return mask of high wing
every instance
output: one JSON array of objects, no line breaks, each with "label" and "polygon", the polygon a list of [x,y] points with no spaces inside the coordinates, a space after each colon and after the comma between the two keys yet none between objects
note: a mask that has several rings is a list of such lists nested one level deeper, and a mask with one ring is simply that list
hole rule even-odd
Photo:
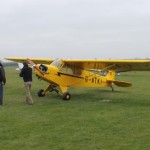
[{"label": "high wing", "polygon": [[119,72],[124,71],[150,71],[150,60],[118,60],[120,59],[116,60],[100,60],[97,59],[93,60],[63,60],[65,63],[66,64],[73,66],[79,67],[79,68],[87,70],[94,69],[102,70],[106,70],[109,69],[107,70],[121,71]]},{"label": "high wing", "polygon": [[[44,58],[30,58],[30,61],[31,59],[34,63],[39,64],[49,64],[54,61],[54,59]],[[9,60],[22,63],[28,59],[29,58],[19,57],[7,57],[4,59]]]},{"label": "high wing", "polygon": [[[123,60],[119,59],[115,60],[104,60],[96,59],[90,60],[86,59],[88,60],[66,59],[62,59],[62,60],[64,64],[69,66],[76,67],[87,70],[94,69],[103,70],[107,70],[122,71],[150,71],[150,60]],[[54,59],[44,58],[29,58],[31,60],[35,63],[38,64],[49,64],[54,61]],[[28,58],[24,58],[20,57],[19,58],[15,57],[6,57],[5,59],[14,61],[23,63],[22,62],[28,59]]]}]

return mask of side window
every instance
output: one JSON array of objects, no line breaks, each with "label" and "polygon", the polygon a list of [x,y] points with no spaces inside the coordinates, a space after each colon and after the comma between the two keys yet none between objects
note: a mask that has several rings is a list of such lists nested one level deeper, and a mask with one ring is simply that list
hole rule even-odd
[{"label": "side window", "polygon": [[61,69],[62,71],[69,74],[73,74],[73,71],[71,67],[67,65],[64,65]]},{"label": "side window", "polygon": [[46,72],[47,71],[47,67],[44,65],[42,63],[39,67],[39,68],[41,71]]},{"label": "side window", "polygon": [[77,75],[81,75],[82,71],[80,68],[75,67],[74,70],[74,74]]},{"label": "side window", "polygon": [[65,64],[62,68],[61,68],[63,72],[74,75],[79,75],[77,76],[81,75],[82,71],[81,69],[74,66]]}]

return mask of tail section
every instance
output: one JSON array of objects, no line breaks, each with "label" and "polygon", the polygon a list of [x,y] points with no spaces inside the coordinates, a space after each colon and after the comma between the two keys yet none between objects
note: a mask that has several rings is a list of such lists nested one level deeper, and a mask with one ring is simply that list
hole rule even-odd
[{"label": "tail section", "polygon": [[128,87],[132,86],[132,83],[128,82],[120,81],[113,80],[115,81],[110,81],[117,86],[122,87]]},{"label": "tail section", "polygon": [[116,86],[123,87],[128,87],[132,86],[132,83],[128,82],[120,81],[115,80],[115,78],[116,72],[112,70],[109,70],[106,76],[108,82],[112,83],[110,84],[115,84]]},{"label": "tail section", "polygon": [[115,80],[115,78],[116,72],[112,70],[109,70],[106,76],[107,80]]}]

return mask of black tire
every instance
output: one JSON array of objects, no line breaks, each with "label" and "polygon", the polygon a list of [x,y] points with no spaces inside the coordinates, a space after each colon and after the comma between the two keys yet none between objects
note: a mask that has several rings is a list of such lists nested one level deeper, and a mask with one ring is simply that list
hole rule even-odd
[{"label": "black tire", "polygon": [[37,95],[40,97],[44,97],[45,95],[44,90],[42,89],[38,91]]},{"label": "black tire", "polygon": [[68,92],[65,92],[63,95],[63,100],[70,100],[71,96]]}]

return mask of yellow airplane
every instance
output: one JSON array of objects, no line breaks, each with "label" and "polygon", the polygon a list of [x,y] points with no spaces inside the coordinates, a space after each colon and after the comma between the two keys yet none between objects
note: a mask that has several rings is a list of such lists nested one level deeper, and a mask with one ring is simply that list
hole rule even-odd
[{"label": "yellow airplane", "polygon": [[[23,58],[7,57],[5,59],[22,63],[26,61],[31,65],[33,66],[35,75],[40,79],[41,79],[49,83],[48,87],[44,90],[44,89],[39,90],[38,95],[39,97],[43,97],[48,92],[50,92],[54,91],[59,94],[62,95],[63,100],[69,100],[71,97],[70,93],[68,92],[68,88],[71,87],[111,87],[113,91],[113,85],[115,85],[121,87],[130,87],[132,84],[129,82],[119,81],[115,80],[115,76],[117,71],[121,72],[128,71],[150,71],[150,60],[95,60],[97,59],[89,60],[74,60],[59,59],[53,60],[55,59],[37,58]],[[100,74],[101,71],[106,73]]]}]

